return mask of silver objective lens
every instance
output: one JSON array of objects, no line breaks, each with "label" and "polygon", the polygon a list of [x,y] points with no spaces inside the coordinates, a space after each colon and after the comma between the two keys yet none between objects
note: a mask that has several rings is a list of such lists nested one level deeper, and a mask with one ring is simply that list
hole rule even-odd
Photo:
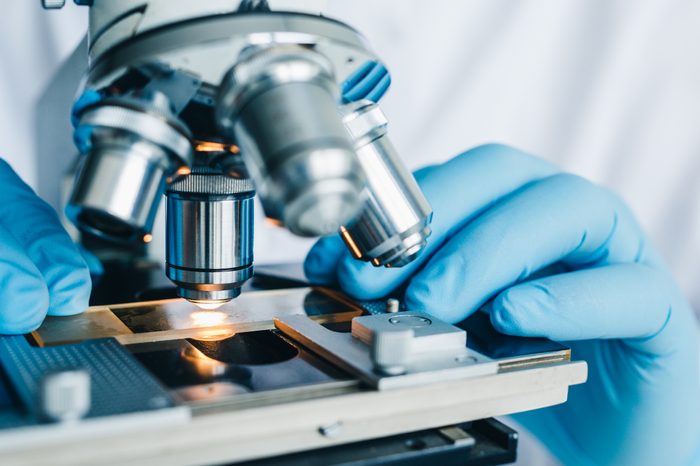
[{"label": "silver objective lens", "polygon": [[380,108],[371,101],[358,101],[342,107],[344,125],[355,143],[355,150],[367,180],[367,199],[364,209],[357,220],[340,229],[343,240],[356,258],[370,262],[376,266],[400,267],[412,261],[424,247],[431,232],[429,225],[432,218],[432,210],[411,173],[403,165],[387,135],[387,120]]},{"label": "silver objective lens", "polygon": [[166,274],[177,286],[178,295],[198,304],[221,304],[239,296],[242,284],[251,277],[253,272],[253,187],[250,179],[234,179],[211,169],[196,167],[192,173],[177,180],[170,185],[167,192],[166,231]]},{"label": "silver objective lens", "polygon": [[320,54],[304,47],[293,45],[279,45],[273,47],[248,51],[227,74],[220,87],[217,108],[217,121],[221,130],[238,144],[261,199],[267,216],[284,225],[295,234],[305,236],[317,236],[332,233],[357,215],[363,204],[362,193],[365,181],[351,143],[337,113],[339,90],[334,80],[331,63]]},{"label": "silver objective lens", "polygon": [[71,220],[82,229],[102,237],[125,241],[141,240],[151,231],[161,196],[165,190],[167,178],[171,176],[181,167],[189,167],[193,157],[189,131],[169,110],[168,100],[163,94],[157,93],[147,98],[123,97],[107,99],[85,110],[81,116],[80,123],[76,131],[89,127],[91,134],[91,148],[83,157],[66,211]]}]

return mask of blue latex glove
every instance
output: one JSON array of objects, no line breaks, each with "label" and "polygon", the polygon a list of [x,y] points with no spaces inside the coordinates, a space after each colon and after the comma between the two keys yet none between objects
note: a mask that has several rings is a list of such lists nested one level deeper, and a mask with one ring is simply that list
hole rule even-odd
[{"label": "blue latex glove", "polygon": [[346,79],[341,85],[342,103],[348,103],[364,99],[378,102],[386,92],[390,86],[391,80],[390,76],[386,68],[382,65],[372,61],[368,61],[361,66]]},{"label": "blue latex glove", "polygon": [[80,253],[62,226],[54,210],[42,200],[24,183],[4,160],[0,159],[0,185],[2,189],[2,200],[0,209],[0,334],[13,334],[26,333],[35,329],[40,325],[46,315],[68,315],[81,312],[88,306],[91,284],[89,271]]},{"label": "blue latex glove", "polygon": [[[79,126],[79,113],[86,107],[101,100],[103,97],[99,91],[92,89],[86,89],[74,103],[71,112],[71,120],[72,124],[75,129],[73,136],[74,143],[81,154],[84,154],[90,150],[91,146],[91,140],[92,126]],[[82,246],[78,245],[79,250],[89,269],[92,282],[96,283],[104,273],[104,267],[97,256]]]},{"label": "blue latex glove", "polygon": [[519,415],[517,419],[543,441],[564,464],[667,465],[694,464],[700,460],[700,397],[697,324],[690,307],[626,206],[617,196],[578,177],[561,173],[549,163],[507,147],[489,144],[472,150],[438,166],[422,169],[415,175],[434,210],[433,232],[426,250],[416,261],[400,269],[379,269],[353,259],[337,236],[323,238],[312,248],[304,265],[307,276],[313,283],[337,283],[344,291],[360,299],[380,298],[401,285],[406,286],[404,302],[408,309],[425,311],[451,322],[458,322],[485,304],[495,329],[510,335],[545,337],[570,344],[574,359],[585,359],[589,366],[589,382],[571,388],[568,403]]},{"label": "blue latex glove", "polygon": [[83,154],[90,150],[92,126],[86,126],[78,127],[79,121],[79,117],[78,116],[84,108],[97,102],[102,99],[102,94],[96,90],[92,89],[86,89],[78,99],[74,102],[71,115],[71,121],[75,130],[73,136],[74,142],[80,153]]}]

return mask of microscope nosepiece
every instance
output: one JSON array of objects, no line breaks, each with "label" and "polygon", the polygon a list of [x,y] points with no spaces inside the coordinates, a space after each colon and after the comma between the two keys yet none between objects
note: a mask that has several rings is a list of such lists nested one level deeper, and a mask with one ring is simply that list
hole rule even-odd
[{"label": "microscope nosepiece", "polygon": [[228,73],[221,84],[216,112],[218,125],[224,134],[237,142],[253,179],[267,216],[296,234],[303,236],[318,236],[332,233],[357,215],[363,204],[362,192],[365,180],[350,141],[337,113],[339,90],[333,78],[332,65],[324,56],[308,48],[296,45],[278,45],[246,52]]},{"label": "microscope nosepiece", "polygon": [[81,127],[90,129],[90,149],[83,156],[66,211],[71,220],[82,230],[101,237],[127,242],[146,239],[151,231],[159,203],[166,186],[166,180],[180,168],[190,166],[193,157],[189,130],[169,112],[167,98],[160,93],[147,98],[125,97],[109,98],[83,110],[77,132]]},{"label": "microscope nosepiece", "polygon": [[366,200],[364,208],[358,218],[340,229],[341,236],[353,255],[358,259],[369,261],[375,266],[400,267],[412,261],[424,248],[431,233],[430,224],[432,217],[432,210],[414,178],[401,161],[387,135],[387,120],[380,108],[371,101],[358,101],[342,107],[343,122],[354,143],[358,158],[367,179]]},{"label": "microscope nosepiece", "polygon": [[177,287],[178,295],[204,308],[216,307],[238,296],[244,282],[253,275],[253,200],[254,192],[251,179],[237,179],[229,177],[214,169],[195,167],[190,174],[175,181],[168,187],[166,209],[166,275]]}]

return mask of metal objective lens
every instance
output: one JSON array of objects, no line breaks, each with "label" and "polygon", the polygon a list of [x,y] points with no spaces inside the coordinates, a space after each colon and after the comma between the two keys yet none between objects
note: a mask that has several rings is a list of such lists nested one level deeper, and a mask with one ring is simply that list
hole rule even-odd
[{"label": "metal objective lens", "polygon": [[387,136],[387,120],[380,108],[371,101],[358,101],[342,107],[344,125],[354,141],[358,158],[367,179],[366,205],[357,220],[340,229],[341,236],[355,258],[371,262],[374,266],[400,267],[412,261],[424,247],[431,232],[429,225],[432,218],[432,210],[411,173],[406,168],[399,158],[393,145]]},{"label": "metal objective lens", "polygon": [[250,179],[237,179],[229,177],[212,168],[194,167],[191,173],[170,184],[167,192],[166,231],[166,275],[176,284],[178,295],[205,308],[213,308],[238,296],[243,283],[251,277],[253,272],[253,203],[254,191]]},{"label": "metal objective lens", "polygon": [[357,215],[363,204],[362,193],[365,181],[351,143],[337,113],[339,90],[333,78],[332,66],[326,58],[313,50],[295,45],[278,45],[272,47],[247,51],[227,74],[220,87],[216,112],[217,122],[221,130],[241,147],[241,153],[253,179],[267,216],[286,227],[295,234],[305,236],[317,236],[332,233]]},{"label": "metal objective lens", "polygon": [[121,241],[142,240],[151,232],[160,199],[166,187],[166,179],[179,168],[190,166],[193,156],[189,131],[170,111],[168,98],[159,92],[148,95],[109,98],[83,110],[77,131],[90,127],[91,147],[83,157],[66,211],[71,220],[81,229],[99,236]]}]

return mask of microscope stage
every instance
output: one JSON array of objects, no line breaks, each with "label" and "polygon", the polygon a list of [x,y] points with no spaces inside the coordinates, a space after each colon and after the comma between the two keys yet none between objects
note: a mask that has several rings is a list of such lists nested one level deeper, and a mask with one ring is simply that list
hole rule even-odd
[{"label": "microscope stage", "polygon": [[[566,401],[569,386],[586,381],[586,363],[570,361],[570,349],[548,340],[506,337],[492,330],[487,315],[479,312],[458,326],[468,332],[461,362],[472,366],[460,372],[445,372],[445,367],[418,365],[419,377],[362,374],[336,358],[344,352],[334,341],[357,346],[355,354],[366,367],[372,351],[357,349],[364,344],[350,335],[352,318],[362,316],[384,319],[385,302],[356,302],[333,290],[322,288],[292,287],[279,289],[250,291],[215,310],[203,310],[181,299],[93,307],[78,316],[48,318],[39,330],[22,339],[27,353],[38,359],[22,359],[24,364],[39,364],[46,373],[71,367],[70,361],[41,355],[66,347],[86,361],[92,357],[95,345],[114,345],[129,367],[145,375],[141,383],[159,387],[172,403],[141,413],[94,415],[90,410],[83,420],[67,423],[46,421],[45,417],[15,409],[14,417],[24,417],[22,430],[3,425],[0,408],[0,453],[10,464],[97,464],[128,463],[207,464],[251,460],[416,431],[549,406]],[[104,384],[117,383],[120,375],[98,361],[91,366],[93,400],[100,399]],[[20,365],[3,359],[3,370],[6,375]],[[314,343],[315,334],[330,338],[322,349]],[[17,391],[16,379],[5,377],[10,391]],[[116,422],[126,416],[132,416],[133,422]],[[37,393],[26,392],[26,401]]]}]

